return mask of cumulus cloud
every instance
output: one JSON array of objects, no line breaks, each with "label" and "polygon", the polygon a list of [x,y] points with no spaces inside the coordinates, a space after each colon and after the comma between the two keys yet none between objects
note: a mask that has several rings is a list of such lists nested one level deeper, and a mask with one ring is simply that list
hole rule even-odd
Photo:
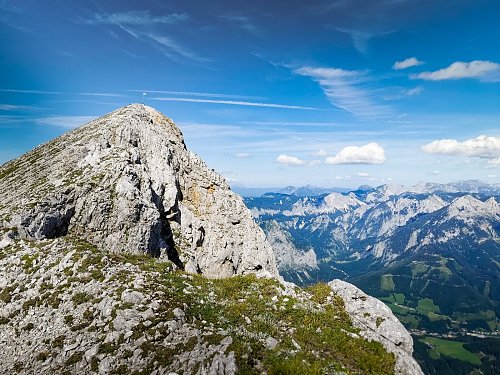
[{"label": "cumulus cloud", "polygon": [[360,177],[369,177],[370,175],[369,173],[365,172],[359,172],[356,174]]},{"label": "cumulus cloud", "polygon": [[436,140],[421,147],[422,151],[432,154],[452,155],[474,157],[490,159],[491,164],[496,164],[495,160],[500,158],[500,137],[491,137],[483,135],[473,139],[462,141],[451,139],[446,139]]},{"label": "cumulus cloud", "polygon": [[316,166],[321,164],[321,161],[319,160],[306,161],[298,158],[294,156],[290,156],[285,154],[280,154],[277,158],[276,160],[278,163],[293,166]]},{"label": "cumulus cloud", "polygon": [[370,143],[360,147],[356,146],[350,146],[343,148],[340,152],[333,156],[326,158],[325,163],[330,164],[379,164],[383,163],[386,159],[384,150],[381,146],[376,143]]},{"label": "cumulus cloud", "polygon": [[298,166],[305,165],[306,163],[305,161],[298,158],[294,156],[290,156],[285,154],[281,154],[277,157],[276,161],[279,163],[287,165]]},{"label": "cumulus cloud", "polygon": [[434,81],[454,79],[475,78],[485,82],[491,82],[500,81],[500,64],[489,61],[476,60],[471,62],[454,62],[448,67],[431,72],[424,72],[416,74],[412,74],[411,78],[421,79]]},{"label": "cumulus cloud", "polygon": [[411,67],[418,66],[424,64],[424,62],[423,61],[419,61],[418,59],[414,57],[410,57],[405,59],[401,61],[396,61],[393,65],[393,69],[397,70],[406,69]]}]

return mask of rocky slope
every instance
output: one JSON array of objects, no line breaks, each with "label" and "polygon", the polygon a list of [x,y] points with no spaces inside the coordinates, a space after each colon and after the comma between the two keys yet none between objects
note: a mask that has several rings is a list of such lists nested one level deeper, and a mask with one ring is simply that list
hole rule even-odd
[{"label": "rocky slope", "polygon": [[134,104],[120,109],[37,148],[18,159],[5,164],[0,170],[0,221],[4,227],[14,227],[22,238],[35,239],[55,238],[68,234],[82,236],[92,243],[111,251],[146,252],[156,256],[164,251],[180,268],[210,276],[223,277],[251,272],[273,275],[277,274],[272,251],[239,197],[232,193],[224,179],[210,169],[195,155],[186,149],[182,135],[172,121],[150,107]]},{"label": "rocky slope", "polygon": [[[412,343],[403,327],[393,325],[389,332],[381,322],[395,320],[387,311],[377,311],[377,300],[361,296],[372,313],[371,317],[348,305],[359,296],[357,290],[337,290],[335,285],[320,284],[305,290],[283,281],[278,275],[272,249],[240,198],[232,193],[224,180],[186,149],[180,132],[171,121],[153,109],[142,105],[130,105],[68,133],[0,167],[0,373],[43,374],[141,374],[328,373],[420,374],[420,370],[411,357]],[[370,334],[356,323],[361,320],[372,329]]]},{"label": "rocky slope", "polygon": [[398,319],[396,319],[389,308],[382,302],[366,294],[351,284],[341,280],[333,280],[328,284],[335,293],[344,301],[346,310],[353,320],[353,325],[360,329],[360,335],[367,339],[380,341],[388,351],[393,352],[396,356],[396,363],[395,368],[397,373],[411,373],[415,374],[422,373],[415,360],[407,354],[413,352],[413,340],[411,336],[404,328]]},{"label": "rocky slope", "polygon": [[378,342],[361,339],[343,307],[343,302],[325,285],[306,291],[280,284],[276,279],[257,278],[251,275],[222,279],[211,279],[174,270],[174,265],[168,261],[161,261],[142,255],[106,253],[79,239],[66,237],[39,241],[5,240],[0,255],[0,373],[43,374],[194,374],[277,373],[313,373],[312,369],[322,369],[328,373],[336,371],[390,374],[394,371],[394,359]]}]

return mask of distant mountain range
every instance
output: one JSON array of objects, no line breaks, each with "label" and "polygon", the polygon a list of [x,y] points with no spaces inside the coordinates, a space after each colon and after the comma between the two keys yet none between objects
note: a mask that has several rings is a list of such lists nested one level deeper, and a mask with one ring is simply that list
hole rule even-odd
[{"label": "distant mountain range", "polygon": [[260,197],[246,198],[245,202],[266,233],[278,259],[278,266],[285,279],[304,284],[340,278],[350,282],[387,303],[402,322],[415,332],[431,332],[448,335],[462,332],[489,334],[498,334],[500,325],[500,186],[474,181],[461,181],[453,184],[421,183],[411,187],[396,185],[384,185],[374,188],[366,186],[349,192],[337,192],[305,197],[280,193],[266,193]]},{"label": "distant mountain range", "polygon": [[369,185],[363,185],[355,189],[336,187],[325,188],[312,185],[307,185],[298,187],[294,186],[280,187],[247,187],[236,184],[231,186],[232,190],[243,197],[259,197],[267,193],[277,193],[303,197],[317,196],[334,192],[345,193],[353,191],[365,191],[386,190],[385,195],[398,194],[405,192],[421,193],[440,192],[460,192],[489,194],[496,195],[500,190],[500,184],[490,184],[476,180],[466,180],[445,184],[422,182],[410,187],[406,187],[398,184],[392,184],[384,185],[374,188]]},{"label": "distant mountain range", "polygon": [[238,185],[232,185],[232,190],[238,194],[244,197],[258,197],[266,193],[278,193],[297,196],[301,197],[312,196],[327,194],[333,192],[347,192],[352,189],[338,187],[328,188],[319,187],[311,185],[301,186],[303,187],[288,186],[283,188],[279,187],[262,188],[258,187],[251,188]]}]

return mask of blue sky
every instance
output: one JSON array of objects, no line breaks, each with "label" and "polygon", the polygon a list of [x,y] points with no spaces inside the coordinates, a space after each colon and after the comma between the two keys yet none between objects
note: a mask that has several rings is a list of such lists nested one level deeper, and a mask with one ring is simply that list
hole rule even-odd
[{"label": "blue sky", "polygon": [[0,0],[0,164],[66,131],[128,103],[144,101],[172,118],[182,129],[188,146],[235,185],[258,186],[313,185],[351,187],[389,183],[413,184],[419,181],[449,182],[464,179],[478,179],[495,183],[500,181],[500,3],[496,1],[426,0],[233,1],[138,1]]}]

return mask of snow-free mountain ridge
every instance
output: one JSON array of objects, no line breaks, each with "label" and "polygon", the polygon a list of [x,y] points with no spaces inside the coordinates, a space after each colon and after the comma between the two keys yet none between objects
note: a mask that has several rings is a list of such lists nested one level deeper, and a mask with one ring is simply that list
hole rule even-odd
[{"label": "snow-free mountain ridge", "polygon": [[[224,179],[186,148],[181,133],[172,121],[148,106],[133,103],[67,133],[0,167],[0,349],[0,373],[41,374],[76,373],[80,374],[153,373],[220,374],[281,372],[288,368],[303,374],[310,371],[310,366],[327,371],[422,374],[411,354],[413,349],[411,336],[389,311],[378,308],[380,301],[363,295],[363,308],[346,309],[359,292],[354,286],[347,284],[337,294],[333,285],[320,284],[306,291],[286,282],[278,275],[274,253],[240,197],[232,192]],[[300,251],[281,264],[293,265],[313,262],[314,251]],[[276,239],[285,245],[290,239],[287,233]],[[363,331],[370,325],[380,327],[367,334]],[[364,327],[357,327],[354,322],[364,321]]]}]

